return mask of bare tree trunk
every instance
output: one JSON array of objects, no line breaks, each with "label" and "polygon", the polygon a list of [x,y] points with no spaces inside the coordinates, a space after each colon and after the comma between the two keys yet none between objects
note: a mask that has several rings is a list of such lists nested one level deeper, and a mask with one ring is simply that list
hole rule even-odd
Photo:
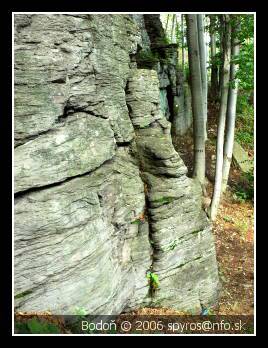
[{"label": "bare tree trunk", "polygon": [[205,140],[207,140],[207,67],[206,69],[207,59],[206,48],[204,34],[204,15],[202,14],[198,14],[197,17],[198,34],[198,38],[200,57],[200,66],[202,85],[202,95],[204,114],[204,132]]},{"label": "bare tree trunk", "polygon": [[172,21],[171,36],[171,42],[174,42],[174,31],[176,20],[176,16],[177,15],[173,14]]},{"label": "bare tree trunk", "polygon": [[[222,191],[225,192],[227,187],[228,180],[231,163],[233,150],[234,138],[235,129],[236,111],[237,100],[238,88],[238,81],[235,79],[238,68],[238,65],[233,62],[232,61],[230,71],[230,82],[228,100],[226,127],[226,134],[224,148],[223,178],[222,185]],[[232,41],[232,59],[239,55],[240,48],[238,40],[235,36],[236,32],[235,26],[232,31],[233,36]]]},{"label": "bare tree trunk", "polygon": [[165,30],[166,36],[167,34],[168,25],[169,21],[169,16],[171,15],[167,14],[167,18]]},{"label": "bare tree trunk", "polygon": [[215,181],[213,195],[210,210],[209,208],[209,213],[212,220],[215,220],[220,201],[221,194],[222,188],[223,164],[223,156],[224,136],[226,116],[229,84],[230,72],[231,40],[231,35],[229,15],[223,15],[223,24],[224,28],[223,33],[223,55],[224,59],[223,64],[223,73],[221,91],[221,99],[219,116],[218,121],[217,141],[216,158],[216,168]]},{"label": "bare tree trunk", "polygon": [[218,68],[216,62],[216,41],[215,28],[215,24],[216,20],[215,15],[210,15],[210,30],[211,50],[211,77],[210,92],[210,96],[211,98],[214,102],[218,100],[218,92],[219,88],[218,83]]},{"label": "bare tree trunk", "polygon": [[224,15],[220,15],[219,17],[220,27],[220,31],[219,29],[220,35],[220,59],[221,63],[218,68],[218,96],[220,101],[221,99],[222,86],[223,74],[224,74],[223,71],[224,70],[223,63],[222,63],[224,60],[224,35],[225,35],[223,31],[224,25]]},{"label": "bare tree trunk", "polygon": [[186,15],[187,32],[188,54],[189,58],[190,78],[191,82],[192,102],[194,137],[194,171],[193,176],[197,178],[201,185],[204,191],[205,179],[205,148],[204,125],[204,115],[202,89],[202,84],[200,68],[200,57],[198,39],[197,19],[197,15],[188,14],[190,15]]},{"label": "bare tree trunk", "polygon": [[[179,23],[176,15],[176,21],[175,34],[176,44],[179,44]],[[179,53],[178,51],[178,55],[179,56]],[[178,57],[178,59],[180,58]]]},{"label": "bare tree trunk", "polygon": [[181,41],[182,51],[182,66],[183,76],[184,74],[184,65],[185,61],[184,52],[184,22],[183,13],[181,16],[181,39],[182,43]]}]

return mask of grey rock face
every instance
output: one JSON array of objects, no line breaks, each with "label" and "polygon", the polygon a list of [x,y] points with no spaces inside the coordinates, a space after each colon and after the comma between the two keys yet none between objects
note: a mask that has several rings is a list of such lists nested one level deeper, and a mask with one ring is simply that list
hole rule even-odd
[{"label": "grey rock face", "polygon": [[115,147],[114,134],[107,119],[103,120],[84,113],[77,113],[68,119],[65,124],[22,145],[15,149],[15,192],[26,190],[35,187],[39,187],[62,181],[71,177],[89,172],[95,169],[105,162],[113,157],[115,153]]},{"label": "grey rock face", "polygon": [[84,308],[88,313],[105,314],[118,313],[122,311],[129,299],[133,297],[136,289],[140,292],[137,300],[142,301],[148,293],[148,287],[144,273],[151,265],[151,253],[147,230],[140,229],[138,224],[130,224],[143,212],[145,204],[142,184],[137,166],[133,163],[129,154],[123,149],[119,149],[114,160],[102,166],[94,172],[53,187],[26,194],[16,200],[15,209],[15,284],[17,299],[16,306],[22,310],[29,311],[50,310],[55,313],[66,313],[74,314],[77,308]]},{"label": "grey rock face", "polygon": [[[209,305],[215,301],[218,282],[213,239],[205,213],[201,209],[201,190],[187,175],[187,170],[172,144],[169,123],[161,112],[160,103],[159,79],[156,71],[137,69],[133,60],[139,45],[148,46],[148,38],[145,34],[149,24],[144,19],[127,15],[17,15],[15,17],[15,198],[14,216],[15,220],[15,309],[22,311],[49,311],[60,314],[75,314],[80,307],[90,314],[114,314],[146,306],[166,306],[198,312],[201,305]],[[146,272],[150,270],[157,272],[160,280],[160,289],[151,297]]]},{"label": "grey rock face", "polygon": [[[154,96],[159,95],[159,84],[156,72],[140,69],[133,72],[129,80],[127,99],[131,111],[130,116],[135,126],[136,140],[142,172],[142,177],[148,188],[147,196],[149,203],[149,218],[154,256],[152,266],[152,270],[159,275],[160,289],[156,291],[152,299],[152,305],[161,306],[170,306],[185,310],[190,308],[196,312],[200,311],[201,306],[207,306],[216,300],[218,281],[214,244],[209,223],[205,213],[201,209],[201,189],[193,180],[186,177],[187,170],[172,144],[169,127],[164,125],[168,124],[161,112],[159,102],[155,103],[155,99],[148,100],[146,96],[149,90]],[[145,130],[135,119],[140,119],[140,111],[143,107],[144,115],[151,115],[151,121]]]},{"label": "grey rock face", "polygon": [[173,104],[173,131],[176,136],[180,136],[184,135],[191,126],[193,121],[191,103],[191,93],[190,88],[187,81],[184,81],[183,73],[179,71],[177,74],[177,78],[176,80],[177,88],[176,86],[177,92],[174,97]]},{"label": "grey rock face", "polygon": [[166,118],[172,122],[172,134],[176,136],[176,137],[184,135],[190,128],[192,124],[191,95],[189,86],[187,81],[184,81],[184,77],[182,72],[178,67],[178,44],[168,44],[160,20],[159,15],[144,15],[144,26],[140,26],[147,28],[149,39],[149,46],[147,39],[146,41],[145,49],[150,49],[159,56],[160,56],[159,63],[156,68],[158,75],[160,91],[160,103],[161,109]]},{"label": "grey rock face", "polygon": [[235,162],[238,166],[244,173],[251,172],[249,171],[253,170],[254,165],[253,161],[249,159],[249,157],[247,153],[238,142],[234,141],[233,150],[233,158]]},{"label": "grey rock face", "polygon": [[[15,33],[15,135],[16,145],[26,141],[29,137],[36,136],[55,127],[60,118],[70,113],[80,111],[88,112],[94,116],[108,118],[118,141],[129,141],[133,136],[133,128],[128,117],[128,113],[125,102],[124,91],[128,75],[130,58],[129,54],[136,51],[136,31],[132,29],[134,25],[128,16],[116,16],[104,15],[80,17],[65,15],[31,15],[31,25],[21,27],[22,20],[21,15],[15,15],[15,21],[21,29]],[[113,30],[109,30],[112,26]]]}]

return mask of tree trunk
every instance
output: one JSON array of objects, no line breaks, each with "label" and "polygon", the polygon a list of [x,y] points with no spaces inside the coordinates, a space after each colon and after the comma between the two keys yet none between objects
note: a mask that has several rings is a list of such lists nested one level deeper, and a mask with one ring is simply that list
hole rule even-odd
[{"label": "tree trunk", "polygon": [[183,13],[181,16],[181,39],[182,55],[182,66],[183,76],[184,74],[184,65],[185,61],[184,52],[184,22]]},{"label": "tree trunk", "polygon": [[168,25],[169,21],[169,16],[171,15],[167,14],[167,18],[165,30],[166,36],[167,34]]},{"label": "tree trunk", "polygon": [[[225,192],[227,187],[228,180],[231,163],[233,150],[234,138],[235,129],[236,111],[237,100],[238,88],[238,82],[235,78],[238,69],[238,65],[233,62],[232,61],[230,71],[230,81],[231,83],[229,87],[228,104],[227,112],[226,129],[226,134],[224,148],[224,153],[223,174],[222,191]],[[235,27],[232,31],[233,36],[232,41],[232,59],[239,55],[240,48],[238,40],[235,36],[236,32]]]},{"label": "tree trunk", "polygon": [[230,26],[229,15],[223,15],[224,18],[223,23],[224,30],[223,31],[223,71],[221,91],[221,99],[219,115],[218,122],[217,141],[216,156],[216,168],[215,181],[213,195],[211,205],[209,212],[211,220],[215,220],[220,201],[221,194],[222,188],[223,164],[223,156],[224,136],[226,116],[228,96],[229,81],[230,75],[230,66],[231,44],[231,33]]},{"label": "tree trunk", "polygon": [[215,26],[216,20],[215,15],[210,15],[210,30],[211,50],[211,77],[210,92],[210,96],[211,98],[215,103],[218,99],[218,92],[219,88],[218,83],[218,67],[216,61],[216,39]]},{"label": "tree trunk", "polygon": [[[179,23],[176,15],[176,23],[175,34],[176,44],[179,44]],[[178,50],[178,54],[179,56],[179,52]]]},{"label": "tree trunk", "polygon": [[224,15],[220,15],[219,17],[220,27],[219,34],[220,32],[220,64],[218,68],[218,96],[219,100],[221,100],[221,96],[222,88],[223,83],[224,67],[222,62],[224,61],[224,47],[225,33],[223,32],[224,30],[223,28],[225,27],[224,20]]},{"label": "tree trunk", "polygon": [[202,95],[204,114],[204,132],[205,140],[207,140],[207,67],[206,69],[207,62],[207,58],[205,41],[204,34],[204,15],[202,14],[198,14],[197,16],[198,34],[198,38],[200,57],[200,66],[202,85]]},{"label": "tree trunk", "polygon": [[172,21],[171,36],[171,41],[173,44],[174,40],[174,31],[176,19],[176,15],[174,14],[173,13]]},{"label": "tree trunk", "polygon": [[188,14],[190,15],[186,15],[187,32],[188,54],[189,58],[190,78],[191,82],[192,102],[194,137],[194,171],[193,176],[198,179],[204,191],[205,177],[205,158],[204,115],[202,91],[202,84],[200,68],[200,57],[198,39],[197,19],[197,15],[192,15]]}]

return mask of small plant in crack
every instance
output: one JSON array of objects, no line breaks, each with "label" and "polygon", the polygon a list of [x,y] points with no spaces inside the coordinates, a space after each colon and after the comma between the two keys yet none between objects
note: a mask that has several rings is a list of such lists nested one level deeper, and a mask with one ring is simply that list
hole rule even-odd
[{"label": "small plant in crack", "polygon": [[144,212],[143,212],[138,216],[139,217],[130,223],[132,224],[142,224],[146,221],[146,217]]},{"label": "small plant in crack", "polygon": [[158,289],[160,284],[159,281],[158,275],[154,273],[149,271],[148,273],[147,271],[146,277],[148,280],[149,285],[151,294],[154,294],[157,289]]}]

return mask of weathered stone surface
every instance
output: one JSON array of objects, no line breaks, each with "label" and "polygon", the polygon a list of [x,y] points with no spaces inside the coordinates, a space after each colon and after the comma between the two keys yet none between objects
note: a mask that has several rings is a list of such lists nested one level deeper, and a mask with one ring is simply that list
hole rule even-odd
[{"label": "weathered stone surface", "polygon": [[[151,263],[151,253],[147,230],[133,222],[143,213],[145,204],[143,192],[144,188],[137,167],[132,161],[129,154],[123,149],[119,149],[116,158],[90,174],[53,187],[26,194],[15,201],[15,294],[17,298],[16,307],[27,311],[50,310],[55,313],[75,313],[76,307],[83,308],[90,313],[103,314],[118,313],[122,311],[129,300],[140,302],[147,296],[148,289],[145,273]],[[139,296],[134,297],[137,288]]]},{"label": "weathered stone surface", "polygon": [[[161,112],[159,102],[155,103],[155,98],[141,98],[145,95],[159,95],[159,84],[156,72],[140,69],[132,72],[128,85],[127,98],[131,118],[135,127],[137,148],[139,154],[142,177],[147,187],[147,196],[149,204],[149,219],[154,256],[153,260],[152,269],[159,276],[160,288],[154,295],[151,304],[155,306],[169,306],[198,313],[203,306],[208,306],[217,299],[218,283],[218,276],[216,263],[214,243],[209,223],[205,213],[201,208],[201,187],[192,180],[186,177],[187,170],[172,144],[170,132],[170,128],[162,126],[167,122]],[[147,121],[148,126],[145,130],[135,119],[140,119],[140,111],[142,107],[145,115],[151,115],[151,122]],[[135,106],[138,98],[139,106]]]},{"label": "weathered stone surface", "polygon": [[249,159],[247,152],[246,152],[238,142],[234,141],[233,150],[233,157],[235,162],[244,173],[250,172],[253,169],[254,165],[253,161]]},{"label": "weathered stone surface", "polygon": [[15,136],[16,144],[22,144],[28,137],[35,136],[54,127],[61,116],[74,111],[84,111],[100,117],[109,118],[118,141],[130,141],[133,136],[133,128],[128,116],[127,108],[125,102],[124,90],[128,75],[130,59],[128,55],[136,51],[137,32],[135,25],[127,15],[114,16],[110,15],[86,16],[54,15],[32,15],[30,25],[23,27],[21,22],[25,21],[24,15],[15,15],[15,23],[17,29],[15,33]]},{"label": "weathered stone surface", "polygon": [[173,134],[177,136],[181,136],[185,134],[192,124],[193,118],[192,119],[191,97],[191,93],[190,88],[187,81],[184,81],[184,77],[182,72],[178,70],[176,82],[177,86],[177,92],[173,100]]},{"label": "weathered stone surface", "polygon": [[40,136],[20,146],[15,149],[15,192],[23,191],[31,188],[43,186],[62,181],[69,178],[92,171],[114,156],[115,150],[114,134],[110,127],[108,120],[103,120],[84,113],[77,113],[68,119],[64,125],[46,134]]},{"label": "weathered stone surface", "polygon": [[[46,311],[62,314],[74,314],[79,307],[91,314],[116,314],[148,305],[166,306],[199,312],[202,305],[207,306],[215,300],[218,281],[213,241],[206,215],[201,209],[201,190],[187,175],[187,169],[173,147],[170,135],[170,124],[161,112],[159,88],[169,88],[172,94],[177,81],[169,68],[165,70],[168,85],[164,86],[155,70],[138,70],[134,59],[138,49],[152,47],[151,35],[161,35],[161,29],[149,31],[150,21],[141,15],[90,15],[86,14],[62,15],[23,15],[15,14],[15,190],[16,194],[14,211],[15,223],[15,309],[22,311]],[[161,288],[151,297],[146,276],[148,269],[159,274]],[[169,65],[174,60],[172,47],[161,48],[170,52]],[[152,21],[157,24],[157,16],[153,16]]]}]

